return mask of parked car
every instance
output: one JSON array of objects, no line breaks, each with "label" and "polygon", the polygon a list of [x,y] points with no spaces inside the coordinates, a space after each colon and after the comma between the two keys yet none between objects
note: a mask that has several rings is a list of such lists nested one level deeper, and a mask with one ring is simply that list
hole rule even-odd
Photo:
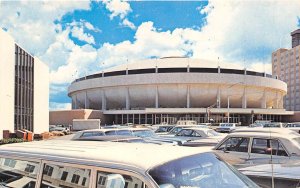
[{"label": "parked car", "polygon": [[96,129],[80,131],[75,134],[72,139],[75,140],[79,138],[89,137],[96,136],[116,135],[121,135],[132,136],[132,135],[131,131],[124,129],[118,129],[115,128],[111,129]]},{"label": "parked car", "polygon": [[262,126],[265,128],[284,128],[285,126],[283,123],[279,122],[274,122],[270,123],[267,123]]},{"label": "parked car", "polygon": [[50,133],[51,132],[55,131],[64,133],[66,135],[70,134],[70,130],[68,126],[60,125],[53,125],[55,126],[51,125],[49,129]]},{"label": "parked car", "polygon": [[170,137],[174,136],[180,131],[185,128],[196,127],[203,127],[200,125],[201,126],[195,125],[176,125],[176,126],[172,128],[169,132],[164,134],[160,134],[161,136],[165,136],[169,137],[172,136]]},{"label": "parked car", "polygon": [[218,132],[225,133],[229,133],[235,130],[236,128],[236,124],[234,123],[220,123],[219,127],[216,128],[217,133]]},{"label": "parked car", "polygon": [[290,160],[296,160],[300,159],[300,135],[296,134],[297,133],[293,134],[282,131],[283,132],[235,132],[228,135],[218,144],[215,146],[214,150],[225,160],[229,163],[234,165],[237,167],[247,166],[250,164],[267,164],[271,162],[274,163],[284,163]]},{"label": "parked car", "polygon": [[210,129],[206,128],[190,127],[192,128],[184,128],[175,135],[175,137],[179,137],[192,140],[196,140],[209,137],[222,137],[222,138],[226,137],[222,134]]},{"label": "parked car", "polygon": [[286,128],[294,131],[300,134],[300,122],[295,122],[293,123],[287,123],[285,127]]},{"label": "parked car", "polygon": [[155,131],[156,134],[167,133],[174,127],[176,126],[174,125],[160,125],[156,126],[158,127]]},{"label": "parked car", "polygon": [[[259,188],[254,182],[223,161],[208,148],[192,148],[150,144],[128,143],[68,141],[47,141],[43,142],[35,142],[0,146],[0,164],[1,186],[6,187],[10,187],[11,183],[18,182],[14,187],[41,187],[45,188],[68,187],[84,188],[93,187],[101,188],[103,187],[150,188],[201,187],[238,188]],[[18,181],[27,178],[31,181]]]},{"label": "parked car", "polygon": [[190,146],[194,147],[203,146],[214,146],[222,140],[226,135],[217,132],[211,129],[206,128],[202,128],[195,127],[191,128],[185,128],[180,131],[176,134],[174,138],[179,138],[184,139],[187,141],[183,142],[182,146]]},{"label": "parked car", "polygon": [[104,141],[117,142],[121,142],[136,143],[136,142],[140,143],[144,143],[145,141],[141,138],[135,136],[119,135],[108,135],[104,136],[99,136],[81,137],[71,140],[84,141]]},{"label": "parked car", "polygon": [[154,133],[154,131],[148,128],[130,128],[129,131],[131,131],[134,136],[140,137],[149,142],[157,142],[166,143],[174,145],[182,145],[187,140],[178,138],[173,138],[163,137]]}]

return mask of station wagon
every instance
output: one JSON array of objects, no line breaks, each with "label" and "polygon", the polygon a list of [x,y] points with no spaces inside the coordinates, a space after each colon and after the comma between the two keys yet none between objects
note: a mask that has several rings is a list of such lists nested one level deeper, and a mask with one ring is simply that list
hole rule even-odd
[{"label": "station wagon", "polygon": [[163,187],[165,188],[196,187],[219,187],[226,188],[239,187],[243,188],[247,187],[256,188],[256,184],[248,178],[223,161],[208,148],[190,148],[175,146],[143,144],[113,143],[109,142],[57,141],[39,141],[41,142],[24,143],[5,145],[0,147],[0,187],[29,188],[55,188],[59,187],[66,188],[155,188]]}]

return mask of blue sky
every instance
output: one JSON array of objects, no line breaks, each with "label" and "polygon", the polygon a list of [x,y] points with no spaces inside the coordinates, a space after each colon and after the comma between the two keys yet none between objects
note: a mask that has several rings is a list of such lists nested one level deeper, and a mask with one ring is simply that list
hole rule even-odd
[{"label": "blue sky", "polygon": [[128,1],[113,0],[92,1],[25,1],[0,1],[0,26],[14,37],[17,42],[31,53],[35,55],[49,66],[50,72],[50,109],[63,109],[70,108],[70,99],[67,95],[67,88],[71,81],[87,74],[98,72],[102,69],[124,63],[143,59],[173,55],[212,60],[231,63],[232,66],[241,67],[262,71],[271,72],[270,59],[272,51],[281,47],[290,48],[290,32],[300,26],[300,2],[296,0],[290,0],[288,4],[283,1],[239,1],[235,0],[221,1]]}]

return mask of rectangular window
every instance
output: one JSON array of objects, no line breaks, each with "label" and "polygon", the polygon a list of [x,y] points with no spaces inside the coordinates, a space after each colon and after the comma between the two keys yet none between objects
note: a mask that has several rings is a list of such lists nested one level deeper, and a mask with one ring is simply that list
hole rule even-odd
[{"label": "rectangular window", "polygon": [[61,180],[65,181],[67,179],[68,173],[69,172],[63,171],[61,178]]},{"label": "rectangular window", "polygon": [[75,184],[78,184],[80,177],[79,175],[75,174],[73,174],[71,182]]},{"label": "rectangular window", "polygon": [[46,165],[44,169],[44,170],[43,174],[48,176],[52,176],[53,171],[53,167],[52,167],[48,165]]},{"label": "rectangular window", "polygon": [[288,156],[281,144],[278,140],[272,139],[268,139],[254,138],[253,141],[251,151],[251,153],[261,154],[272,155],[284,156]]},{"label": "rectangular window", "polygon": [[[44,168],[44,172],[42,178],[42,184],[41,188],[57,187],[68,188],[74,187],[79,188],[85,188],[89,187],[91,170],[89,169],[80,168],[68,166],[64,166],[53,164],[46,164]],[[50,177],[49,174],[53,174]]]},{"label": "rectangular window", "polygon": [[12,159],[5,159],[4,164],[4,165],[9,167],[14,168],[16,164],[16,160]]},{"label": "rectangular window", "polygon": [[85,186],[86,181],[86,177],[84,177],[81,184],[83,186]]},{"label": "rectangular window", "polygon": [[34,171],[35,167],[34,165],[28,164],[27,165],[25,169],[26,172],[32,173]]},{"label": "rectangular window", "polygon": [[219,150],[234,151],[237,152],[248,152],[248,150],[249,138],[237,137],[231,137],[233,138],[229,138],[218,148],[216,149]]}]

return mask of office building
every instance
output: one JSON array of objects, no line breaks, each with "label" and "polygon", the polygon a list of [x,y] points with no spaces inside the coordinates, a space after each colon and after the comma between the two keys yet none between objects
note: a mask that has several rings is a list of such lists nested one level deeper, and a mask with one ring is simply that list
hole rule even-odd
[{"label": "office building", "polygon": [[286,110],[295,111],[300,111],[300,73],[299,69],[300,43],[300,29],[291,32],[292,42],[292,49],[283,49],[281,48],[272,53],[272,74],[277,76],[279,80],[281,80],[287,83],[287,94],[284,99],[284,106]]},{"label": "office building", "polygon": [[8,130],[11,132],[15,132],[16,130],[25,129],[37,133],[41,133],[48,130],[49,124],[49,71],[48,66],[32,55],[15,42],[13,38],[6,32],[0,29],[0,63],[1,67],[0,72],[0,96],[0,118],[1,122],[0,129],[0,140],[3,136],[3,130]]}]

